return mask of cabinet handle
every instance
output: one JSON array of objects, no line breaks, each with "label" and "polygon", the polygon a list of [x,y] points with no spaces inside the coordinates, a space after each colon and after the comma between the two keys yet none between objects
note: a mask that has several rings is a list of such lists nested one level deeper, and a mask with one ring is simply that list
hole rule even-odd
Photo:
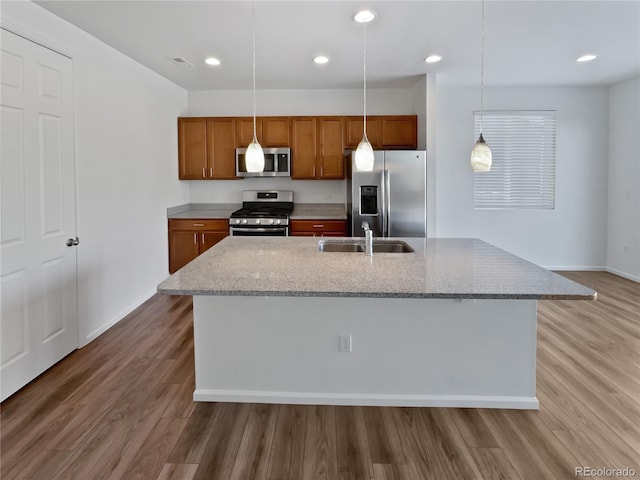
[{"label": "cabinet handle", "polygon": [[203,170],[202,174],[203,172],[203,178],[206,178],[206,170],[204,166],[202,170]]},{"label": "cabinet handle", "polygon": [[324,176],[323,170],[323,166],[321,166],[321,174],[320,175],[321,177]]},{"label": "cabinet handle", "polygon": [[199,243],[197,241],[197,233],[194,233],[194,244],[195,244]]},{"label": "cabinet handle", "polygon": [[213,177],[213,167],[210,167],[210,177]]},{"label": "cabinet handle", "polygon": [[314,223],[313,228],[324,228],[325,225],[323,224],[315,224]]},{"label": "cabinet handle", "polygon": [[205,237],[203,232],[201,235],[202,244],[206,243],[205,242]]},{"label": "cabinet handle", "polygon": [[316,167],[313,167],[313,172],[312,176],[314,176],[315,178],[316,174]]},{"label": "cabinet handle", "polygon": [[202,223],[194,223],[194,227],[202,227],[205,225]]}]

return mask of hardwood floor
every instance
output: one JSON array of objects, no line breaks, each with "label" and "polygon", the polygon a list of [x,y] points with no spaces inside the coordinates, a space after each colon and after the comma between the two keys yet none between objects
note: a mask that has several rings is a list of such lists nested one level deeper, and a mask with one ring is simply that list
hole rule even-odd
[{"label": "hardwood floor", "polygon": [[640,477],[640,285],[607,273],[585,272],[564,274],[598,291],[598,301],[544,301],[539,304],[537,393],[541,406],[539,411],[423,408],[395,408],[193,403],[191,397],[194,387],[191,297],[155,296],[88,346],[68,356],[1,405],[0,472],[1,479],[76,479],[210,479],[329,479],[516,479],[574,479],[575,467],[610,468],[633,468]]}]

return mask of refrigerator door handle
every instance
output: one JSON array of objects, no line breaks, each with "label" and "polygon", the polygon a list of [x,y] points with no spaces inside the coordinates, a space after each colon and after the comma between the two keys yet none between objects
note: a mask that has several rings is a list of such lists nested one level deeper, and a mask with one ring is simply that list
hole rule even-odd
[{"label": "refrigerator door handle", "polygon": [[385,198],[386,206],[385,211],[386,209],[385,219],[384,236],[387,237],[390,235],[389,228],[390,228],[391,210],[390,195],[391,197],[390,186],[390,174],[389,170],[385,169],[384,171],[385,191]]},{"label": "refrigerator door handle", "polygon": [[381,169],[380,174],[380,187],[381,193],[379,199],[382,216],[380,222],[380,233],[382,237],[386,236],[386,232],[387,204],[386,198],[387,199],[385,176],[386,171]]}]

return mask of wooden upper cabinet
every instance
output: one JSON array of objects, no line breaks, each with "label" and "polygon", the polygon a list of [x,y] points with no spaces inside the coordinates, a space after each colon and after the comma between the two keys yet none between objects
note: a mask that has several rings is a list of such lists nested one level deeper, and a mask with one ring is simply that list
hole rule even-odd
[{"label": "wooden upper cabinet", "polygon": [[233,118],[208,118],[207,124],[208,177],[216,179],[236,179],[235,170],[235,124]]},{"label": "wooden upper cabinet", "polygon": [[262,127],[262,138],[261,145],[264,147],[286,147],[290,146],[290,121],[289,117],[261,117]]},{"label": "wooden upper cabinet", "polygon": [[202,179],[207,177],[207,146],[206,142],[207,122],[206,118],[178,118],[178,137],[179,159],[179,179]]},{"label": "wooden upper cabinet", "polygon": [[382,148],[390,148],[417,149],[417,116],[413,115],[405,116],[381,116],[381,140]]},{"label": "wooden upper cabinet", "polygon": [[344,130],[344,124],[343,117],[317,117],[317,133],[318,139],[316,163],[318,168],[316,170],[316,178],[323,179],[339,179],[344,178],[344,142],[343,138]]},{"label": "wooden upper cabinet", "polygon": [[[291,150],[291,171],[293,179],[344,179],[344,149],[355,149],[363,136],[363,116],[295,116],[291,117],[257,117],[256,122],[257,139],[264,148],[289,146]],[[224,117],[192,118],[178,118],[179,179],[238,179],[235,175],[235,148],[246,148],[253,139],[253,117]],[[417,116],[413,115],[367,116],[367,135],[372,146],[377,149],[417,149]]]},{"label": "wooden upper cabinet", "polygon": [[[236,147],[241,148],[246,148],[253,139],[253,117],[235,117],[236,143]],[[262,118],[256,118],[256,135],[259,143],[263,146],[262,133]]]},{"label": "wooden upper cabinet", "polygon": [[[363,116],[349,116],[345,118],[345,148],[355,149],[362,139],[363,135]],[[367,136],[373,148],[379,148],[382,146],[381,141],[381,118],[378,116],[367,116]]]},{"label": "wooden upper cabinet", "polygon": [[317,142],[316,117],[293,117],[290,124],[291,136],[291,146],[292,178],[297,179],[316,179],[316,158]]}]

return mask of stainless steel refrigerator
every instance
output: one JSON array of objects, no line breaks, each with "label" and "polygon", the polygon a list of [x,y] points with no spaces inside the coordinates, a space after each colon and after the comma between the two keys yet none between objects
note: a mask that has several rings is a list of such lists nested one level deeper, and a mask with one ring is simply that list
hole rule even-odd
[{"label": "stainless steel refrigerator", "polygon": [[366,220],[376,237],[426,237],[426,151],[403,150],[401,151],[374,151],[374,170],[370,172],[355,171],[354,153],[350,152],[346,154],[347,172],[347,211],[349,218],[351,236],[364,236],[362,222]]}]

